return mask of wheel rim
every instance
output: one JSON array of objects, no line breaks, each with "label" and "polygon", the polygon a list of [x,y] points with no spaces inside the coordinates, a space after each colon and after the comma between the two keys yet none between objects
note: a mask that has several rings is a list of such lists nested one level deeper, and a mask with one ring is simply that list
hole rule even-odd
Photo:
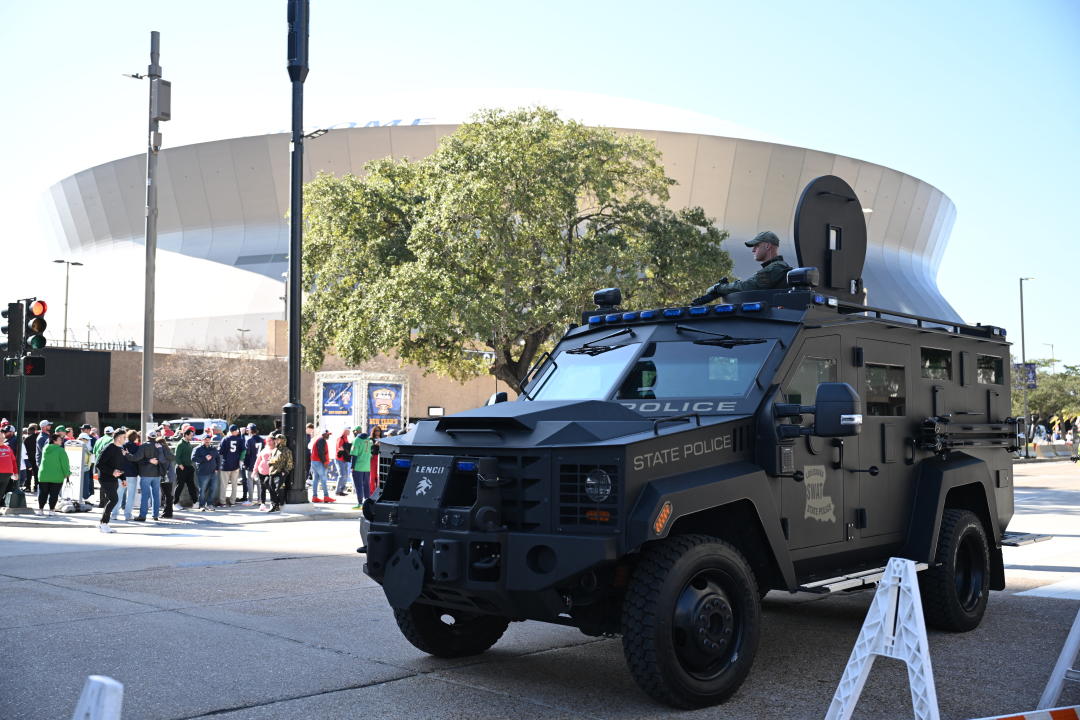
[{"label": "wheel rim", "polygon": [[983,560],[984,556],[982,546],[975,533],[967,533],[959,545],[956,560],[954,578],[957,597],[959,604],[964,611],[969,612],[977,608],[984,594],[985,569]]},{"label": "wheel rim", "polygon": [[673,618],[673,639],[676,655],[684,670],[698,680],[711,680],[720,675],[738,658],[743,636],[740,607],[731,599],[734,595],[730,583],[721,572],[713,570],[705,570],[694,575],[682,589],[676,601]]}]

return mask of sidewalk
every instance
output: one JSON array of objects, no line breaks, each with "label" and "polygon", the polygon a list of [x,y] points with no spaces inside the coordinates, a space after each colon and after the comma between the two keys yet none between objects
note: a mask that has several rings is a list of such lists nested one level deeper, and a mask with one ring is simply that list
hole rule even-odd
[{"label": "sidewalk", "polygon": [[[361,517],[361,511],[351,509],[356,504],[355,495],[349,494],[330,504],[286,504],[279,513],[259,512],[257,505],[219,508],[211,513],[174,508],[174,517],[155,522],[148,516],[145,522],[125,522],[122,515],[111,523],[117,528],[139,526],[153,527],[160,526],[193,526],[249,525],[316,520],[357,519]],[[91,512],[71,513],[57,513],[53,516],[47,517],[32,514],[0,515],[0,527],[47,528],[95,528],[100,522],[102,509],[95,506]],[[32,509],[37,507],[37,499],[27,494],[27,503]]]}]

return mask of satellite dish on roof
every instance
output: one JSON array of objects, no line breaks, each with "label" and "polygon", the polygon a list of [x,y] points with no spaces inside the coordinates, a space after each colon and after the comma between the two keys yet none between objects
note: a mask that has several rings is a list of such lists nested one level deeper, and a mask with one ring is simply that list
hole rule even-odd
[{"label": "satellite dish on roof", "polygon": [[841,178],[829,174],[811,181],[803,191],[796,208],[794,226],[794,240],[799,266],[818,267],[822,285],[841,299],[861,303],[866,302],[862,277],[867,241],[865,218],[862,207],[853,189]]}]

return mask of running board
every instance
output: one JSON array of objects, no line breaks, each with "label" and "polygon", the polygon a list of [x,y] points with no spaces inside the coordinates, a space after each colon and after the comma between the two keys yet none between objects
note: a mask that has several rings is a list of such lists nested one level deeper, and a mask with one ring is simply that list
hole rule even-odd
[{"label": "running board", "polygon": [[[885,573],[887,567],[883,567],[814,582],[799,586],[798,591],[819,594],[826,594],[841,591],[861,589],[873,587],[882,577]],[[929,567],[927,563],[915,563],[915,571],[919,572]]]},{"label": "running board", "polygon": [[1005,532],[1002,537],[1001,544],[1005,546],[1015,547],[1027,545],[1052,539],[1054,536],[1050,535],[1031,533],[1009,532]]}]

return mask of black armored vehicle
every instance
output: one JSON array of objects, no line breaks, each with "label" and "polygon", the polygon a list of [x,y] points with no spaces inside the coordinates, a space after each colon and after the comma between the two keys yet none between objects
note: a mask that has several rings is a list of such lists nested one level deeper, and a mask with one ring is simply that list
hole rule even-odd
[{"label": "black armored vehicle", "polygon": [[936,628],[963,632],[979,625],[991,589],[1005,588],[1001,547],[1013,509],[1011,453],[1017,446],[1018,423],[1010,413],[1009,346],[1002,328],[939,320],[867,306],[861,276],[866,231],[860,206],[844,181],[829,176],[811,183],[800,202],[795,226],[800,267],[788,274],[789,289],[734,293],[712,305],[620,310],[618,292],[609,289],[526,378],[519,398],[419,424],[412,433],[382,441],[378,492],[363,507],[364,571],[382,585],[403,635],[425,653],[446,657],[481,653],[496,642],[512,620],[536,620],[573,626],[590,635],[620,634],[630,671],[644,691],[661,702],[688,709],[721,702],[738,688],[753,664],[761,621],[760,598],[769,591],[822,592],[873,585],[892,555],[921,563],[920,584],[927,623]]}]

